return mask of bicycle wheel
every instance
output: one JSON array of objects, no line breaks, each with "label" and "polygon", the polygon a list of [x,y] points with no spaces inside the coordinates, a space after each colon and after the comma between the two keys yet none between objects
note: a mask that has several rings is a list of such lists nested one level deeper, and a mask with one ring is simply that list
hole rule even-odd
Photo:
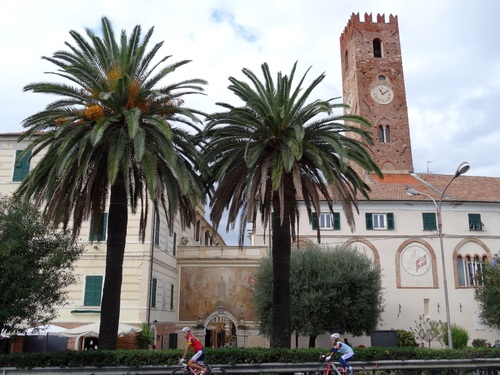
[{"label": "bicycle wheel", "polygon": [[172,375],[189,375],[189,371],[184,369],[185,368],[179,368],[172,372]]},{"label": "bicycle wheel", "polygon": [[211,367],[207,366],[207,370],[208,375],[226,375],[226,370],[220,367]]},{"label": "bicycle wheel", "polygon": [[312,373],[310,374],[313,375],[326,375],[327,366],[325,365],[321,365]]},{"label": "bicycle wheel", "polygon": [[367,375],[367,373],[366,369],[362,366],[357,366],[353,367],[354,371],[353,370],[353,375]]}]

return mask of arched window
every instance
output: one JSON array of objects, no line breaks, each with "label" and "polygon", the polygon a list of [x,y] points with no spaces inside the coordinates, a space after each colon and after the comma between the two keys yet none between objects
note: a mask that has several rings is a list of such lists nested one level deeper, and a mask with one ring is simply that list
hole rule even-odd
[{"label": "arched window", "polygon": [[468,287],[472,287],[478,285],[483,285],[484,281],[481,276],[482,272],[483,263],[487,260],[486,256],[480,257],[478,255],[470,256],[469,255],[464,257],[460,255],[457,258],[457,264],[458,278],[459,286]]},{"label": "arched window", "polygon": [[379,125],[378,130],[378,139],[380,143],[384,143],[384,130],[382,126],[383,125]]},{"label": "arched window", "polygon": [[348,52],[346,49],[344,56],[345,54],[344,59],[344,70],[347,71],[348,69]]},{"label": "arched window", "polygon": [[382,49],[381,40],[377,38],[373,40],[373,56],[376,58],[381,58],[382,56]]},{"label": "arched window", "polygon": [[379,125],[378,130],[378,139],[380,143],[390,143],[390,129],[389,125],[385,125],[385,127],[381,125]]}]

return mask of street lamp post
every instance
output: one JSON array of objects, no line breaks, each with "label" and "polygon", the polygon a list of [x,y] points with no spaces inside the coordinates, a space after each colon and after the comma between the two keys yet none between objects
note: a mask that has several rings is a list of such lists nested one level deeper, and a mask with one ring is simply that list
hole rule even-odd
[{"label": "street lamp post", "polygon": [[445,299],[445,305],[447,325],[448,340],[449,348],[453,350],[453,343],[451,326],[449,302],[447,281],[444,248],[443,240],[441,207],[443,198],[446,191],[450,185],[456,178],[465,173],[471,168],[468,162],[462,162],[458,167],[455,174],[445,187],[441,194],[439,199],[437,202],[432,196],[414,189],[409,186],[406,186],[407,194],[412,196],[419,195],[425,196],[431,199],[436,209],[438,234],[440,245],[443,273],[443,284]]}]

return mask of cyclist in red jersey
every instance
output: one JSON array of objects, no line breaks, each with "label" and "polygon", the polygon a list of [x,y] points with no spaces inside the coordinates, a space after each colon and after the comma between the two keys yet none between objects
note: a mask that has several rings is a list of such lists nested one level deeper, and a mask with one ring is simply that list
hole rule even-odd
[{"label": "cyclist in red jersey", "polygon": [[186,340],[186,347],[183,355],[179,362],[180,365],[185,359],[190,348],[193,348],[194,354],[189,360],[187,365],[191,368],[196,369],[200,371],[200,375],[205,375],[206,369],[204,366],[204,347],[202,343],[198,339],[192,335],[189,327],[183,327],[182,331]]}]

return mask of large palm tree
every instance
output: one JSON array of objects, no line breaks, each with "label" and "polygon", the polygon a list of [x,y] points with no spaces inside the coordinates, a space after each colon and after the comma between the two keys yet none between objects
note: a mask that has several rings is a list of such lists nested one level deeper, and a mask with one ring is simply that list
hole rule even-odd
[{"label": "large palm tree", "polygon": [[[225,110],[212,115],[205,132],[205,146],[204,153],[214,190],[211,202],[211,219],[217,228],[224,212],[228,210],[227,231],[239,221],[239,242],[242,246],[247,222],[255,223],[259,217],[265,229],[271,221],[272,235],[273,283],[273,303],[271,345],[275,347],[290,347],[291,328],[290,317],[290,259],[291,245],[298,233],[299,206],[303,200],[310,219],[313,212],[320,213],[320,201],[326,201],[332,214],[335,202],[341,202],[350,227],[354,227],[353,206],[357,211],[357,193],[368,198],[369,187],[357,171],[374,172],[381,177],[381,172],[371,158],[367,147],[373,143],[367,128],[371,125],[364,119],[354,115],[334,115],[333,110],[343,108],[343,104],[333,104],[333,99],[308,101],[312,92],[324,78],[323,73],[307,87],[302,88],[307,71],[294,88],[293,84],[297,63],[295,63],[289,76],[278,73],[275,83],[268,66],[265,62],[262,66],[263,82],[251,70],[243,69],[244,74],[250,83],[231,77],[229,89],[244,102],[240,107],[218,102]],[[321,237],[318,228],[318,242]]]},{"label": "large palm tree", "polygon": [[42,158],[19,188],[17,194],[28,199],[33,199],[44,208],[44,212],[53,223],[72,227],[73,235],[77,236],[84,221],[92,218],[91,233],[97,233],[104,212],[108,209],[107,256],[101,310],[100,349],[115,349],[119,322],[122,269],[126,239],[128,214],[140,212],[140,237],[144,242],[150,199],[156,211],[164,209],[170,229],[177,214],[184,226],[193,222],[196,208],[204,195],[201,180],[195,172],[200,153],[195,148],[189,126],[197,131],[198,111],[184,107],[182,97],[187,94],[203,92],[204,80],[192,79],[159,87],[160,82],[177,68],[189,62],[188,60],[166,65],[167,56],[154,61],[162,43],[155,44],[151,49],[146,48],[154,30],[152,28],[142,37],[140,26],[136,26],[128,38],[124,30],[117,40],[109,20],[102,17],[102,37],[86,29],[88,40],[74,30],[70,32],[75,44],[65,43],[70,51],[56,51],[52,57],[42,57],[57,66],[58,70],[53,73],[64,81],[35,83],[25,86],[25,91],[55,95],[61,98],[51,103],[44,110],[24,119],[23,126],[28,129],[20,138],[33,140],[28,149],[33,155],[43,154]]}]

